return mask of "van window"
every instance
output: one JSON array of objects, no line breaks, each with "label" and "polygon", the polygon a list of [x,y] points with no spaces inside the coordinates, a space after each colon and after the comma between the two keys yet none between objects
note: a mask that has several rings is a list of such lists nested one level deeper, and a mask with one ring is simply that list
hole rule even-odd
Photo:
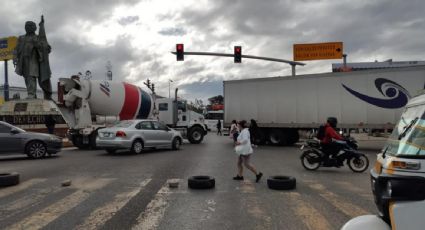
[{"label": "van window", "polygon": [[168,103],[159,103],[158,107],[159,111],[168,111]]}]

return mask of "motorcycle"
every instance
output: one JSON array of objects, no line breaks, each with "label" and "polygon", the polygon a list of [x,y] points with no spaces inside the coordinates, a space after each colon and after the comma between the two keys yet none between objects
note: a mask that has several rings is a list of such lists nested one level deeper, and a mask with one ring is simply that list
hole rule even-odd
[{"label": "motorcycle", "polygon": [[357,151],[354,147],[357,147],[355,140],[351,138],[344,141],[334,141],[339,147],[339,152],[333,156],[325,153],[321,144],[319,140],[315,139],[311,140],[307,140],[306,145],[302,145],[301,150],[303,150],[306,146],[309,150],[304,151],[300,158],[303,167],[309,171],[316,170],[320,167],[339,167],[343,166],[345,161],[350,169],[354,172],[359,173],[363,172],[368,169],[369,161],[366,155]]}]

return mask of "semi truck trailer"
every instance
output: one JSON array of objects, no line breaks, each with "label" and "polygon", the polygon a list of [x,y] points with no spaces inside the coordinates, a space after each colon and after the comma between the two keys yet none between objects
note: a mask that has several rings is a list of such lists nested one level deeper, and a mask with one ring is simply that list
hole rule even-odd
[{"label": "semi truck trailer", "polygon": [[282,77],[261,78],[238,80],[224,81],[224,118],[226,127],[230,126],[231,120],[248,120],[253,119],[257,121],[259,129],[254,141],[258,144],[270,143],[276,145],[291,145],[299,140],[299,131],[316,129],[326,121],[327,117],[336,117],[338,121],[338,128],[349,129],[367,128],[372,129],[391,129],[396,123],[409,99],[423,91],[425,82],[425,66],[391,69],[369,70],[350,72],[313,74]]}]

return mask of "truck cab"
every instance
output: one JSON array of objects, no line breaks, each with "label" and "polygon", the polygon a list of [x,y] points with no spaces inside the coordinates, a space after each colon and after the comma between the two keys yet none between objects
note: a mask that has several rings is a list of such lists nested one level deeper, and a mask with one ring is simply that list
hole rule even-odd
[{"label": "truck cab", "polygon": [[425,224],[424,214],[425,212],[425,95],[413,97],[406,107],[399,121],[381,152],[378,154],[375,166],[371,171],[371,185],[374,196],[375,203],[379,212],[378,216],[363,216],[352,219],[344,225],[343,230],[360,229],[422,229]]},{"label": "truck cab", "polygon": [[180,131],[189,141],[191,143],[197,144],[201,142],[206,134],[207,133],[207,129],[204,123],[204,116],[200,114],[188,109],[187,102],[188,101],[177,98],[174,99],[170,98],[156,98],[155,102],[155,106],[157,111],[155,116],[162,122],[175,129]]}]

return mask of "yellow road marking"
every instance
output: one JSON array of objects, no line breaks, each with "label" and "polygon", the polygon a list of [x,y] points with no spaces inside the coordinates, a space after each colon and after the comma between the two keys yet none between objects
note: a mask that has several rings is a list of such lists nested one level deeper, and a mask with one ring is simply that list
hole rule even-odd
[{"label": "yellow road marking", "polygon": [[0,198],[8,196],[26,189],[38,183],[40,183],[45,181],[48,179],[35,178],[24,182],[12,187],[2,188],[0,191]]},{"label": "yellow road marking", "polygon": [[331,226],[324,216],[316,209],[308,203],[301,199],[301,195],[299,193],[295,192],[291,192],[289,193],[285,193],[285,195],[288,195],[291,201],[295,203],[296,204],[292,206],[292,208],[298,217],[299,216],[302,221],[308,229],[313,230],[327,230],[332,229]]},{"label": "yellow road marking", "polygon": [[116,195],[114,200],[99,208],[92,212],[88,218],[80,225],[74,229],[83,229],[88,230],[97,229],[100,227],[118,211],[123,207],[136,195],[152,180],[147,178],[146,180],[142,181],[141,185],[135,189],[122,193]]},{"label": "yellow road marking", "polygon": [[357,216],[369,214],[370,213],[363,209],[358,206],[346,201],[343,201],[343,199],[337,195],[327,190],[323,185],[315,183],[308,183],[309,187],[319,192],[319,195],[341,211],[348,216],[353,217],[357,217]]},{"label": "yellow road marking", "polygon": [[85,184],[81,187],[85,188],[82,190],[78,190],[53,204],[47,207],[33,215],[26,218],[10,227],[10,229],[40,229],[44,227],[56,219],[63,214],[67,212],[85,200],[90,196],[91,192],[101,188],[105,186],[115,179],[93,179],[91,180],[84,180]]}]

